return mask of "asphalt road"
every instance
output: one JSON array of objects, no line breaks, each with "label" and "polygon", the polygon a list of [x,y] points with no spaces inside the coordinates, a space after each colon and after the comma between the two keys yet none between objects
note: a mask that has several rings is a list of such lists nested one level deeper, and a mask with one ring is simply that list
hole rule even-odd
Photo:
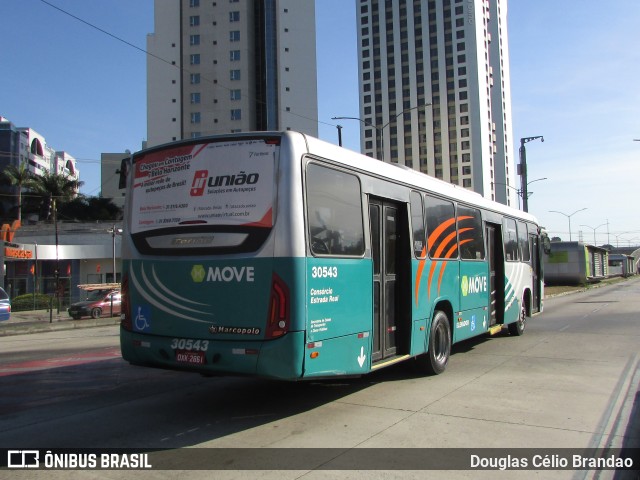
[{"label": "asphalt road", "polygon": [[[527,449],[528,454],[558,448],[640,447],[639,406],[635,401],[640,381],[640,277],[622,283],[545,301],[545,312],[530,321],[522,338],[502,334],[475,339],[456,346],[446,373],[435,377],[422,377],[403,364],[361,378],[316,382],[288,383],[246,378],[205,378],[198,375],[131,367],[119,357],[117,325],[0,337],[0,448],[148,448],[165,452],[192,452],[205,469],[214,455],[237,454],[236,448],[270,448],[273,455],[288,457],[297,470],[270,471],[218,470],[214,478],[493,478],[500,474],[504,478],[638,478],[637,473],[590,470],[542,470],[476,471],[406,470],[421,465],[412,455],[434,455],[432,448],[475,449]],[[129,478],[131,473],[115,470],[86,472],[0,471],[0,478],[69,478],[75,473],[84,478]],[[340,463],[340,452],[362,447],[388,461],[383,451],[396,458],[398,470],[367,470],[368,463],[356,458],[350,466]],[[181,473],[169,468],[183,468],[182,458],[156,457],[167,471],[135,472],[149,478],[212,478],[209,471],[197,470]],[[300,447],[323,458],[302,462],[294,449]],[[241,451],[251,456],[255,450]]]}]

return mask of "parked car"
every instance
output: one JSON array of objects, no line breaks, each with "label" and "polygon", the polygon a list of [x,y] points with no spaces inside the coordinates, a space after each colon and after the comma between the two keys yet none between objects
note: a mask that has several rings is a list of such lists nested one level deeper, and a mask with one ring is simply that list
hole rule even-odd
[{"label": "parked car", "polygon": [[6,321],[10,319],[11,303],[8,295],[4,289],[0,288],[0,321]]},{"label": "parked car", "polygon": [[120,314],[121,308],[121,294],[120,290],[109,289],[107,290],[94,290],[90,291],[87,300],[75,303],[68,308],[68,312],[71,317],[77,320],[84,316],[89,316],[95,319],[105,316],[116,316]]}]

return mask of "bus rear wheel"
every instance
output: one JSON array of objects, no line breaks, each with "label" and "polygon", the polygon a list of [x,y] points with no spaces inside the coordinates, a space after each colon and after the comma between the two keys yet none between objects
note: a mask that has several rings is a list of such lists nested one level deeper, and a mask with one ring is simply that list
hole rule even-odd
[{"label": "bus rear wheel", "polygon": [[429,338],[427,353],[423,354],[416,358],[416,365],[419,370],[425,373],[435,375],[443,373],[447,366],[451,351],[451,331],[448,317],[443,311],[436,311],[432,320]]},{"label": "bus rear wheel", "polygon": [[524,300],[521,305],[519,317],[517,321],[508,325],[509,333],[515,336],[522,336],[525,330],[527,316],[527,312]]}]

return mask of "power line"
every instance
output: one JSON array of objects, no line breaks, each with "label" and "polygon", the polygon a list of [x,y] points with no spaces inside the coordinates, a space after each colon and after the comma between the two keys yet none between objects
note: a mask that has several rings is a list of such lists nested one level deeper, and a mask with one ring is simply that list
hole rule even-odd
[{"label": "power line", "polygon": [[[39,0],[43,3],[76,20],[124,44],[177,69],[182,73],[193,73],[192,71],[176,64],[135,45],[130,42],[95,25],[53,4],[46,0]],[[314,121],[319,124],[322,124],[327,126],[336,127],[336,124],[324,122],[316,118],[312,118],[294,112],[280,109],[280,113],[287,113],[303,119]],[[232,88],[226,86],[206,77],[200,77],[215,87],[219,87],[231,92]],[[254,102],[266,105],[266,102],[257,100],[255,97],[248,97]]]}]

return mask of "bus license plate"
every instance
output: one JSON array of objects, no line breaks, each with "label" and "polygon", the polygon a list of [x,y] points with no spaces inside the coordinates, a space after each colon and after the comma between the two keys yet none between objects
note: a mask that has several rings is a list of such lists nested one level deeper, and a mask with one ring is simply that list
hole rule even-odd
[{"label": "bus license plate", "polygon": [[195,351],[176,350],[176,362],[180,363],[192,365],[203,365],[206,363],[205,358],[205,352]]}]

